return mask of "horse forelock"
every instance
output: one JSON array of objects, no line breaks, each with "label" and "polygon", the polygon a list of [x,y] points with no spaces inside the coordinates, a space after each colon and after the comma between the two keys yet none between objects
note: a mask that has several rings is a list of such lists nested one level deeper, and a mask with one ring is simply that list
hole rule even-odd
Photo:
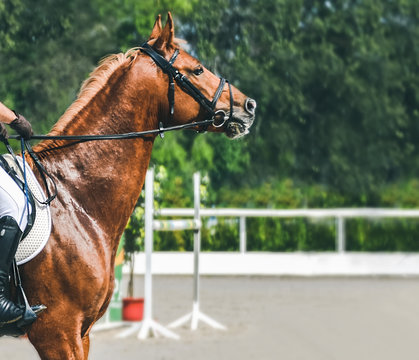
[{"label": "horse forelock", "polygon": [[105,57],[100,61],[98,66],[92,71],[90,75],[82,84],[77,98],[65,112],[54,126],[50,134],[56,135],[61,133],[71,121],[90,101],[106,84],[113,73],[123,65],[130,63],[136,59],[139,48],[135,47],[124,53],[112,54]]}]

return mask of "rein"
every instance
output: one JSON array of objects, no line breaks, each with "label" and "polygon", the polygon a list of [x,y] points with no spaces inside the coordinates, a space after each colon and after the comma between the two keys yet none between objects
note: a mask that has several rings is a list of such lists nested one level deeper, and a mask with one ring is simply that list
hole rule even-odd
[{"label": "rein", "polygon": [[[210,119],[191,123],[187,124],[177,125],[169,127],[142,131],[140,132],[133,132],[117,134],[101,135],[32,135],[30,139],[39,140],[72,140],[82,142],[88,141],[103,140],[110,140],[131,139],[144,137],[148,135],[161,134],[165,132],[185,129],[197,127],[202,126],[208,126],[212,124],[214,120]],[[10,135],[9,138],[19,140],[21,139],[21,135]]]}]

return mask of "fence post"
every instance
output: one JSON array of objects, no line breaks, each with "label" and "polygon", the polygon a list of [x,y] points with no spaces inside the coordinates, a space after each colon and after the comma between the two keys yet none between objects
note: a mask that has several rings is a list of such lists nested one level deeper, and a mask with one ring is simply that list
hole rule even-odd
[{"label": "fence post", "polygon": [[246,217],[242,216],[241,215],[239,223],[240,241],[240,253],[243,254],[246,252],[247,248],[246,228]]},{"label": "fence post", "polygon": [[336,251],[340,253],[344,253],[346,249],[345,228],[345,218],[339,215],[336,219]]},{"label": "fence post", "polygon": [[145,207],[146,211],[144,216],[145,220],[145,239],[144,243],[145,247],[145,264],[146,266],[144,278],[144,295],[145,299],[144,304],[144,313],[143,317],[145,321],[152,319],[152,291],[151,258],[153,250],[153,223],[154,203],[154,173],[153,169],[149,169],[146,174],[145,189]]},{"label": "fence post", "polygon": [[198,323],[200,320],[213,327],[213,328],[225,330],[224,326],[200,311],[199,298],[199,292],[200,288],[199,281],[199,257],[201,246],[201,226],[202,228],[200,209],[201,205],[200,196],[200,172],[195,172],[194,177],[194,223],[198,225],[194,229],[194,263],[193,286],[193,305],[192,312],[176,320],[168,325],[171,328],[179,327],[191,320],[191,330],[196,330],[198,327]]}]

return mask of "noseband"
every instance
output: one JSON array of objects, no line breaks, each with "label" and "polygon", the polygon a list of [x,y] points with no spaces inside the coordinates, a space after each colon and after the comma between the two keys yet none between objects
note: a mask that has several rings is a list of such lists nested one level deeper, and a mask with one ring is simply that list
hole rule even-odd
[{"label": "noseband", "polygon": [[[212,125],[217,128],[225,126],[231,121],[233,113],[233,97],[231,85],[228,80],[220,77],[220,82],[212,100],[210,100],[203,95],[201,91],[192,84],[187,77],[178,70],[173,65],[179,53],[177,48],[169,61],[168,61],[154,50],[147,42],[140,47],[143,52],[150,56],[157,65],[168,75],[169,79],[168,99],[169,103],[169,119],[171,124],[173,124],[175,99],[174,97],[175,87],[175,81],[181,89],[187,93],[199,104],[207,111],[207,115],[209,119],[202,122],[196,122],[196,126],[201,126],[201,131],[206,131],[209,125]],[[230,112],[227,117],[225,110],[219,110],[215,111],[216,104],[220,97],[226,83],[228,84],[230,99]],[[160,121],[159,126],[160,134],[162,135],[164,131],[164,125]]]}]

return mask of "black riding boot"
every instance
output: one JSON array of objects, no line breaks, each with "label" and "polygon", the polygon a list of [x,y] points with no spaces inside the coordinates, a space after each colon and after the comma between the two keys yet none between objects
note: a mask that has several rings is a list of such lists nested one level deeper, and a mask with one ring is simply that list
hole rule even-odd
[{"label": "black riding boot", "polygon": [[13,303],[9,298],[8,292],[9,286],[9,274],[11,267],[22,233],[14,218],[7,216],[0,218],[0,326],[18,321],[22,318],[25,309]]},{"label": "black riding boot", "polygon": [[[9,324],[19,321],[25,315],[25,306],[17,305],[9,299],[9,275],[14,258],[22,235],[22,233],[15,219],[9,216],[0,217],[0,327]],[[47,308],[43,305],[37,305],[30,307],[34,313],[25,316],[23,320],[17,325],[22,326],[26,326],[36,320],[36,315]]]}]

